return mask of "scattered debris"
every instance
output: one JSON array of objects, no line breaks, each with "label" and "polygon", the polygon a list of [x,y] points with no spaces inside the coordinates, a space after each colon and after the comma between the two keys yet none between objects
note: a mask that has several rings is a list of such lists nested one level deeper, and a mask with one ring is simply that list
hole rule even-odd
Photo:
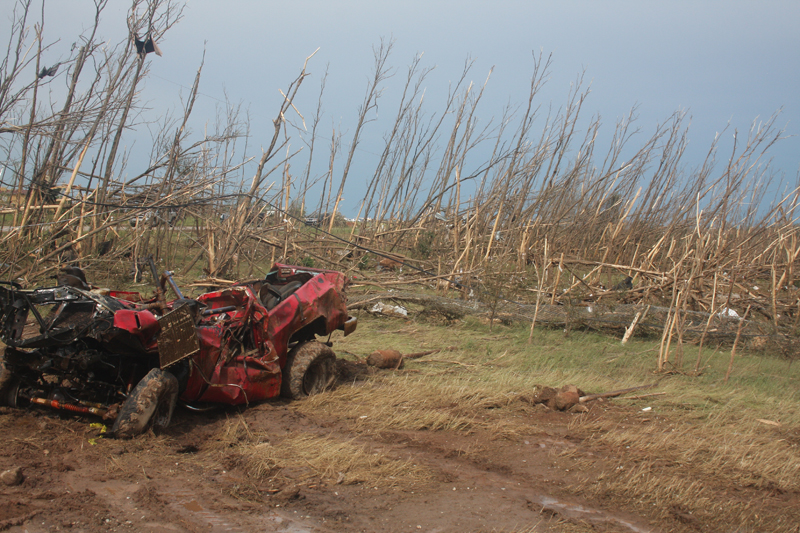
[{"label": "scattered debris", "polygon": [[87,283],[84,272],[79,267],[71,266],[62,266],[59,273],[55,276],[52,276],[56,279],[59,286],[69,286],[85,290],[89,290],[93,287]]},{"label": "scattered debris", "polygon": [[392,349],[378,350],[369,355],[365,362],[370,366],[381,369],[398,369],[403,368],[405,359],[412,359],[439,352],[441,350],[433,350],[402,355],[398,350]]},{"label": "scattered debris", "polygon": [[384,369],[399,369],[404,367],[403,355],[399,351],[392,349],[387,350],[378,350],[374,352],[367,357],[367,364],[374,367]]},{"label": "scattered debris", "polygon": [[723,307],[717,314],[717,316],[724,317],[736,318],[740,318],[740,315],[734,310],[727,307]]},{"label": "scattered debris", "polygon": [[584,395],[583,392],[574,385],[566,385],[556,392],[555,396],[548,402],[548,406],[552,409],[563,411],[571,408],[580,402],[580,398]]},{"label": "scattered debris", "polygon": [[387,316],[402,317],[408,317],[408,312],[406,308],[399,306],[388,304],[381,302],[377,302],[369,311],[373,313],[382,314]]},{"label": "scattered debris", "polygon": [[51,67],[43,67],[41,71],[39,72],[38,77],[40,79],[50,76],[50,77],[55,76],[57,72],[60,65],[60,61]]},{"label": "scattered debris", "polygon": [[[531,397],[523,397],[533,404],[543,404],[554,410],[576,412],[585,412],[589,410],[584,404],[590,401],[619,396],[628,392],[649,388],[653,386],[652,384],[604,393],[587,395],[575,385],[565,385],[561,389],[557,389],[550,387],[537,387],[535,394]],[[659,395],[665,393],[655,393],[650,395],[644,395],[641,397]]]},{"label": "scattered debris", "polygon": [[236,281],[219,278],[211,277],[207,277],[207,278],[195,281],[195,282],[188,285],[191,287],[199,287],[205,289],[215,289],[228,287],[236,284],[238,282]]},{"label": "scattered debris", "polygon": [[398,269],[402,271],[402,265],[401,258],[397,258],[383,257],[378,262],[377,271],[393,271]]},{"label": "scattered debris", "polygon": [[636,327],[640,320],[645,318],[650,308],[648,305],[644,311],[637,311],[629,327],[627,327],[624,335],[622,339],[621,344],[625,345],[632,335]]},{"label": "scattered debris", "polygon": [[529,400],[534,404],[543,404],[553,410],[565,411],[580,403],[580,398],[585,394],[574,385],[564,385],[561,389],[557,389],[550,387],[539,387],[534,395]]},{"label": "scattered debris", "polygon": [[111,252],[113,248],[114,240],[107,240],[99,243],[97,247],[97,256],[104,256]]},{"label": "scattered debris", "polygon": [[140,40],[137,35],[134,38],[134,42],[137,54],[143,59],[148,53],[154,53],[158,56],[162,56],[162,52],[158,46],[153,39],[151,35],[147,35],[144,40]]},{"label": "scattered debris", "polygon": [[627,396],[623,398],[619,398],[621,399],[630,400],[636,400],[657,396],[662,396],[666,394],[666,392],[660,392],[656,393],[652,393],[640,395],[631,396]]},{"label": "scattered debris", "polygon": [[626,393],[649,388],[654,387],[654,383],[649,385],[646,385],[623,389],[600,394],[584,395],[581,396],[580,401],[582,403],[602,398],[609,398],[619,396]]},{"label": "scattered debris", "polygon": [[621,281],[612,288],[613,291],[622,292],[630,290],[634,287],[632,283],[633,277],[628,276],[623,280]]}]

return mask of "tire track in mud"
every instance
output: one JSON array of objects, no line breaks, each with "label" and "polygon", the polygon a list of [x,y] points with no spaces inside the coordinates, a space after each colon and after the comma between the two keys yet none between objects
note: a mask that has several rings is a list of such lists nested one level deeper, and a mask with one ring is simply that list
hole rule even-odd
[{"label": "tire track in mud", "polygon": [[444,532],[469,531],[551,531],[550,526],[558,520],[590,523],[609,531],[629,533],[658,533],[645,518],[618,511],[613,512],[599,508],[580,498],[562,495],[563,467],[573,469],[575,461],[562,461],[556,466],[553,454],[577,446],[564,436],[566,423],[558,419],[550,430],[523,437],[517,442],[494,438],[488,434],[465,435],[446,431],[400,431],[355,436],[346,421],[304,415],[285,405],[264,405],[248,411],[245,416],[249,425],[269,434],[285,434],[299,432],[317,432],[344,441],[357,442],[367,446],[371,452],[424,465],[437,475],[436,481],[417,490],[378,489],[364,484],[345,486],[335,484],[320,488],[302,487],[302,497],[281,508],[305,515],[317,524],[308,531],[323,531],[315,528],[335,524],[335,531],[354,531],[391,532],[413,530]]},{"label": "tire track in mud", "polygon": [[[236,497],[236,486],[247,486],[247,473],[237,467],[235,457],[218,447],[218,434],[233,412],[178,417],[178,423],[163,436],[147,436],[128,442],[100,440],[94,445],[86,439],[94,434],[80,422],[33,422],[26,416],[15,417],[19,439],[51,439],[49,456],[37,448],[29,448],[26,456],[8,442],[6,465],[12,454],[18,464],[28,465],[33,486],[23,484],[18,491],[46,488],[59,503],[48,509],[42,500],[41,514],[10,531],[46,531],[56,529],[68,519],[92,525],[79,530],[89,533],[104,531],[168,531],[193,533],[251,531],[294,533],[326,533],[422,531],[430,532],[493,531],[551,532],[562,521],[591,523],[601,530],[628,533],[655,532],[642,517],[601,508],[563,491],[565,476],[572,476],[577,462],[558,453],[575,448],[577,441],[570,441],[563,418],[539,421],[539,426],[523,436],[506,439],[484,432],[466,434],[444,431],[400,431],[377,434],[355,434],[345,420],[304,415],[292,408],[292,404],[273,403],[256,406],[239,413],[253,431],[277,438],[309,432],[366,446],[370,452],[413,462],[430,470],[434,481],[404,489],[396,487],[376,488],[363,482],[339,485],[335,479],[295,480],[298,497],[268,496],[265,491],[252,501]],[[83,494],[67,514],[58,507]],[[180,455],[186,446],[194,450],[192,456]]]},{"label": "tire track in mud", "polygon": [[266,512],[250,512],[228,508],[220,511],[214,509],[228,506],[223,495],[209,495],[203,490],[193,490],[156,477],[147,483],[114,480],[104,481],[88,481],[84,478],[65,481],[70,490],[88,490],[100,497],[113,511],[117,521],[136,531],[168,531],[216,533],[247,533],[255,531],[290,533],[329,533],[331,530],[292,516],[288,513],[267,508]]},{"label": "tire track in mud", "polygon": [[[490,528],[498,527],[500,531],[522,527],[527,531],[550,531],[548,523],[551,519],[563,519],[576,522],[587,522],[606,531],[619,531],[629,533],[659,533],[645,518],[625,513],[603,510],[580,498],[558,495],[557,478],[560,474],[549,455],[555,451],[576,446],[569,441],[547,436],[529,437],[516,446],[511,455],[525,465],[524,469],[515,467],[493,452],[491,448],[503,448],[503,456],[515,445],[499,444],[488,438],[475,437],[467,438],[450,434],[428,434],[424,432],[397,432],[386,436],[380,441],[370,441],[376,449],[383,448],[385,454],[401,456],[428,465],[439,472],[442,479],[441,485],[433,494],[427,493],[422,504],[432,508],[443,507],[454,513],[463,512],[466,518],[463,522],[466,531],[484,516],[489,519],[483,527]],[[454,531],[452,522],[442,530],[438,520],[422,530]],[[421,521],[425,513],[420,513],[419,502],[415,502],[407,511],[416,513]],[[484,448],[474,455],[466,451],[471,446]],[[402,515],[405,511],[402,505],[394,508]]]}]

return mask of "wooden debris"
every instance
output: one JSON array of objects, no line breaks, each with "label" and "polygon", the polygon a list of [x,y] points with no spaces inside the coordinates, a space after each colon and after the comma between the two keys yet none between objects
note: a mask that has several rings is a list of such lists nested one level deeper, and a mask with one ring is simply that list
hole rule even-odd
[{"label": "wooden debris", "polygon": [[629,339],[633,334],[634,331],[640,320],[644,318],[651,307],[649,306],[643,311],[638,311],[635,315],[631,324],[626,330],[624,335],[621,341],[621,344],[626,344]]},{"label": "wooden debris", "polygon": [[626,393],[649,388],[654,387],[654,383],[649,385],[646,385],[629,388],[605,393],[588,395],[583,396],[578,400],[582,403],[602,398],[607,398],[619,396]]},{"label": "wooden debris", "polygon": [[193,287],[201,287],[208,288],[225,287],[233,285],[237,283],[237,281],[233,281],[220,278],[209,277],[209,278],[198,280],[188,286]]},{"label": "wooden debris", "polygon": [[658,392],[656,393],[652,393],[640,395],[632,396],[627,396],[623,398],[619,398],[621,399],[630,400],[635,400],[653,397],[656,396],[661,396],[666,394],[666,392]]},{"label": "wooden debris", "polygon": [[440,349],[434,349],[436,350],[431,350],[422,352],[418,352],[414,353],[406,354],[403,356],[405,359],[409,359],[418,358],[423,356],[432,354],[437,353],[441,351]]}]

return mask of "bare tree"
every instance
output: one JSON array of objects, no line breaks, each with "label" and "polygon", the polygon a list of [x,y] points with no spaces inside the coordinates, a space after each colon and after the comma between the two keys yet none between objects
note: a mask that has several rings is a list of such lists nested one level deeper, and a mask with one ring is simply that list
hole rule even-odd
[{"label": "bare tree", "polygon": [[391,69],[386,65],[394,43],[381,40],[380,45],[373,49],[374,61],[373,74],[366,91],[364,99],[359,109],[355,129],[348,154],[344,164],[342,175],[331,213],[328,229],[330,232],[342,197],[345,185],[354,156],[356,150],[359,143],[361,134],[365,124],[372,120],[369,116],[372,112],[377,110],[378,101],[383,93],[382,85],[391,75]]}]

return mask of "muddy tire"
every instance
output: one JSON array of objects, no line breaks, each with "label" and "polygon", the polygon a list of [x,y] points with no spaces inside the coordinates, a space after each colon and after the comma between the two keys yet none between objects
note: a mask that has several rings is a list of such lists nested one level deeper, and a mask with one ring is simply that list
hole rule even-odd
[{"label": "muddy tire", "polygon": [[9,369],[4,359],[0,363],[0,406],[9,407],[17,407],[19,406],[17,401],[20,382],[19,378]]},{"label": "muddy tire", "polygon": [[288,354],[286,364],[283,371],[281,390],[282,396],[293,399],[297,399],[322,392],[332,386],[336,375],[335,360],[335,353],[327,346],[315,341],[310,341],[299,344]]},{"label": "muddy tire", "polygon": [[177,378],[169,372],[155,368],[150,371],[136,386],[123,404],[110,433],[117,438],[130,438],[142,433],[151,427],[157,430],[165,429],[169,424],[178,398],[179,386]]}]

